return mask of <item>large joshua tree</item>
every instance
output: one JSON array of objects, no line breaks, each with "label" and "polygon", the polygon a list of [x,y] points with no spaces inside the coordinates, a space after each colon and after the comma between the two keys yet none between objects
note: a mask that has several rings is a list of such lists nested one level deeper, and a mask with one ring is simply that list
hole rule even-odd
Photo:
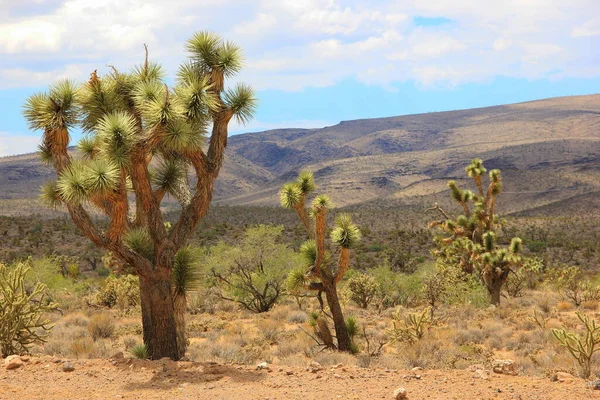
[{"label": "large joshua tree", "polygon": [[[335,226],[330,233],[330,240],[338,249],[338,259],[336,264],[326,243],[327,223],[327,213],[332,205],[327,195],[319,195],[314,198],[310,212],[306,206],[307,196],[316,189],[313,173],[309,171],[302,171],[295,182],[290,182],[283,185],[280,191],[280,199],[282,206],[295,210],[297,215],[307,231],[309,238],[299,249],[306,261],[307,269],[293,272],[291,277],[295,282],[295,286],[301,286],[325,294],[334,324],[337,342],[337,349],[341,351],[352,351],[352,342],[338,297],[337,285],[341,280],[349,267],[350,261],[350,250],[360,239],[360,232],[348,214],[338,214],[335,220]],[[310,218],[311,214],[315,222]]]},{"label": "large joshua tree", "polygon": [[429,223],[431,228],[437,227],[441,230],[435,239],[439,247],[435,253],[441,263],[453,267],[458,267],[465,273],[478,273],[490,296],[491,303],[496,305],[500,303],[502,287],[507,280],[511,272],[522,265],[522,260],[519,254],[521,247],[521,239],[516,237],[512,239],[509,246],[505,247],[498,244],[498,230],[503,225],[496,211],[497,197],[502,189],[502,179],[500,170],[494,169],[489,172],[489,184],[484,188],[483,177],[487,171],[481,159],[476,158],[464,169],[468,176],[474,180],[476,192],[460,188],[454,180],[448,182],[452,199],[459,204],[462,209],[463,213],[453,218],[437,204],[429,210],[437,210],[443,219]]},{"label": "large joshua tree", "polygon": [[[167,357],[179,360],[185,353],[183,311],[185,304],[185,287],[190,281],[193,253],[186,245],[186,240],[207,212],[211,201],[214,183],[222,166],[228,133],[228,125],[233,117],[244,124],[253,117],[256,101],[251,88],[241,83],[230,89],[225,89],[225,79],[234,76],[242,67],[242,55],[239,47],[211,33],[199,32],[185,43],[190,58],[180,67],[174,87],[169,88],[164,81],[164,70],[158,65],[149,61],[147,47],[144,63],[129,72],[123,72],[113,67],[111,73],[101,77],[94,70],[88,82],[78,85],[70,81],[61,81],[51,86],[48,92],[32,95],[25,104],[24,114],[32,129],[44,131],[40,150],[42,157],[56,169],[58,179],[43,186],[42,198],[53,206],[64,205],[78,228],[96,245],[110,252],[139,276],[144,339],[152,359]],[[165,222],[160,206],[168,194],[180,202],[181,212],[177,221],[172,224]],[[69,152],[70,131],[79,125],[86,135],[78,144],[77,156]],[[105,226],[91,217],[92,208],[105,215],[108,221]],[[191,185],[188,176],[190,167],[194,173]]]}]

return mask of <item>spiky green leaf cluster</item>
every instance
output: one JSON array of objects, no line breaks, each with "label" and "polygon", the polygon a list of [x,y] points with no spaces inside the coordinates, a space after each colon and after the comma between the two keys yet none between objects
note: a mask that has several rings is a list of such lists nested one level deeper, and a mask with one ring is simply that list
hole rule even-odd
[{"label": "spiky green leaf cluster", "polygon": [[466,170],[468,176],[472,178],[483,175],[488,170],[483,166],[483,162],[480,158],[476,158],[471,161],[471,163],[466,167],[465,168],[465,172]]},{"label": "spiky green leaf cluster", "polygon": [[146,228],[141,227],[139,228],[132,228],[125,232],[123,238],[123,242],[130,248],[147,259],[152,261],[154,258],[154,245],[149,232]]},{"label": "spiky green leaf cluster", "polygon": [[202,254],[200,249],[190,246],[181,248],[177,253],[172,273],[172,282],[175,293],[184,296],[188,291],[198,290],[201,286],[203,276],[200,269],[200,263]]},{"label": "spiky green leaf cluster", "polygon": [[97,137],[99,152],[103,157],[114,162],[121,167],[128,167],[131,161],[131,153],[136,140],[136,122],[134,117],[128,113],[122,112],[115,112],[104,116],[97,124]]},{"label": "spiky green leaf cluster", "polygon": [[336,225],[334,229],[331,232],[330,237],[332,242],[341,247],[346,248],[351,248],[359,241],[361,236],[359,228],[353,223],[351,218],[349,214],[342,213],[337,216],[335,221]]},{"label": "spiky green leaf cluster", "polygon": [[298,204],[302,198],[302,190],[297,184],[293,183],[285,183],[282,187],[279,193],[280,201],[281,205],[286,208],[292,208]]},{"label": "spiky green leaf cluster", "polygon": [[252,120],[255,114],[257,106],[257,100],[254,95],[254,91],[251,86],[244,84],[239,84],[233,89],[227,90],[224,97],[224,101],[228,108],[232,110],[235,117],[238,122],[245,125],[247,123]]},{"label": "spiky green leaf cluster", "polygon": [[52,130],[60,128],[68,129],[78,123],[78,116],[79,110],[75,103],[76,86],[74,82],[69,80],[61,80],[50,87],[48,93],[38,93],[31,96],[27,99],[24,108],[24,116],[32,130]]},{"label": "spiky green leaf cluster", "polygon": [[314,175],[312,171],[308,170],[302,170],[299,174],[298,179],[297,177],[296,183],[299,187],[302,193],[306,195],[310,194],[312,192],[316,189],[316,184],[314,180]]},{"label": "spiky green leaf cluster", "polygon": [[313,240],[308,240],[303,243],[300,247],[299,251],[305,261],[306,265],[310,266],[314,265],[317,257],[317,251],[316,242]]},{"label": "spiky green leaf cluster", "polygon": [[54,209],[59,208],[62,203],[62,199],[61,199],[59,190],[58,190],[56,181],[52,181],[44,184],[41,188],[40,200],[48,207]]},{"label": "spiky green leaf cluster", "polygon": [[224,76],[229,77],[234,75],[241,70],[243,63],[243,59],[241,49],[233,43],[224,41],[219,35],[209,32],[203,31],[195,34],[186,42],[186,50],[191,53],[196,64],[203,72],[211,72],[216,70],[224,74]]},{"label": "spiky green leaf cluster", "polygon": [[312,206],[315,211],[318,211],[324,209],[328,209],[333,207],[333,205],[329,197],[330,196],[328,196],[324,194],[319,194],[321,195],[316,196],[312,203]]}]

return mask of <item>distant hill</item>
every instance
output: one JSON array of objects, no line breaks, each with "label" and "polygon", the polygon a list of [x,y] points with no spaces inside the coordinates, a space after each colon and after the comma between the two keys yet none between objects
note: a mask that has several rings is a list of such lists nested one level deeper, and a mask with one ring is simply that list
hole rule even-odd
[{"label": "distant hill", "polygon": [[[501,168],[505,175],[505,192],[500,199],[513,213],[528,210],[557,210],[550,205],[587,204],[598,208],[599,201],[585,202],[595,192],[600,192],[600,95],[555,98],[509,105],[454,111],[348,121],[320,129],[281,129],[233,136],[229,138],[226,160],[215,190],[215,202],[222,204],[276,204],[278,187],[304,168],[313,170],[321,190],[330,194],[334,202],[340,206],[364,203],[376,204],[426,204],[446,197],[445,184],[449,178],[462,178],[464,167],[472,157],[481,157],[489,168]],[[53,176],[51,169],[40,164],[34,154],[0,158],[0,214],[29,213],[40,209],[35,200],[40,185]]]}]

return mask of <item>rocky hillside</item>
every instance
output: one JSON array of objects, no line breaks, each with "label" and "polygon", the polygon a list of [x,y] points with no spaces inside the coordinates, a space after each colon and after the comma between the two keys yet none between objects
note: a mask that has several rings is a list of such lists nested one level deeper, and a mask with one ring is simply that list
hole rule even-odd
[{"label": "rocky hillside", "polygon": [[[347,121],[320,129],[283,129],[232,136],[229,141],[226,161],[216,188],[215,201],[224,204],[276,204],[278,187],[304,168],[312,169],[322,190],[329,193],[338,206],[370,202],[400,203],[429,202],[440,197],[447,179],[462,176],[463,167],[472,157],[482,157],[489,168],[501,168],[505,174],[506,191],[502,199],[515,212],[534,208],[546,209],[556,202],[578,204],[600,192],[600,94],[558,98],[494,107],[373,119]],[[39,163],[33,154],[15,157],[0,158],[0,214],[13,213],[16,208],[24,212],[36,206],[33,200],[40,185],[52,176],[52,171]]]}]

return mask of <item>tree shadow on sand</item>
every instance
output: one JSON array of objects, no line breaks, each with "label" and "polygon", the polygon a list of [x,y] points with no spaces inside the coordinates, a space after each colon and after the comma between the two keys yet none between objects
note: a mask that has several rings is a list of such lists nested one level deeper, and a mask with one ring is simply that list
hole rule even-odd
[{"label": "tree shadow on sand", "polygon": [[262,380],[266,377],[264,373],[232,365],[222,365],[217,363],[175,362],[168,360],[138,362],[133,365],[137,369],[143,367],[149,370],[153,370],[153,376],[146,382],[128,383],[125,390],[132,391],[148,389],[155,390],[168,390],[186,383],[189,384],[198,384],[214,382],[225,379],[235,382],[256,382]]}]

